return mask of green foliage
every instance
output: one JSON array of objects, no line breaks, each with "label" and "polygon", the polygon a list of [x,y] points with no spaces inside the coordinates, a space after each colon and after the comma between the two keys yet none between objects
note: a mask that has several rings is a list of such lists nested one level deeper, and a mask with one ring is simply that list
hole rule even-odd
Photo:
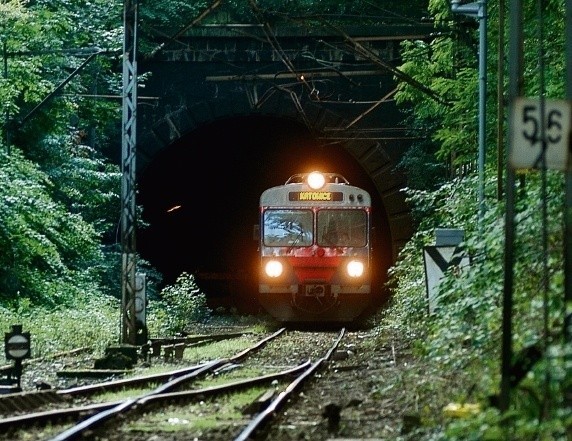
[{"label": "green foliage", "polygon": [[148,25],[155,26],[159,28],[170,28],[172,31],[177,30],[190,23],[196,18],[212,3],[206,0],[189,2],[182,0],[175,0],[177,1],[166,2],[144,1],[140,3],[140,16],[145,30]]},{"label": "green foliage", "polygon": [[70,212],[80,214],[84,220],[92,224],[100,235],[112,233],[116,227],[118,213],[120,213],[120,199],[119,195],[121,175],[118,166],[107,163],[97,150],[85,144],[75,144],[72,139],[53,140],[54,142],[45,139],[44,143],[50,145],[50,152],[41,163],[44,170],[49,176],[51,181],[58,184],[52,187],[52,197],[57,201],[63,204]]},{"label": "green foliage", "polygon": [[[426,433],[427,439],[452,440],[565,440],[572,429],[572,411],[562,398],[572,382],[569,350],[561,346],[564,280],[562,215],[564,188],[562,174],[548,172],[545,189],[539,173],[521,175],[517,195],[513,268],[505,269],[505,206],[494,199],[496,181],[487,177],[485,181],[486,208],[481,231],[477,231],[477,178],[471,175],[437,187],[423,186],[423,175],[417,176],[432,153],[435,160],[460,165],[473,163],[477,157],[478,87],[477,62],[478,28],[469,18],[452,15],[448,0],[430,0],[428,9],[442,32],[429,41],[404,42],[402,70],[429,87],[449,104],[443,105],[409,84],[401,83],[395,100],[410,111],[409,127],[430,134],[426,146],[438,146],[432,150],[417,143],[401,164],[409,171],[411,186],[407,195],[419,228],[390,273],[390,283],[395,293],[391,308],[385,312],[384,325],[392,335],[406,335],[430,373],[448,372],[474,382],[463,389],[450,385],[449,395],[461,401],[478,401],[486,410],[460,420],[448,421],[433,420],[434,425],[442,424],[443,430],[432,436]],[[544,57],[544,91],[547,97],[561,98],[564,93],[563,61],[564,57],[564,2],[549,1],[543,10],[545,23],[542,43],[538,26],[525,26],[525,96],[540,94],[539,53]],[[532,346],[540,348],[543,356],[512,391],[511,409],[505,415],[488,406],[489,396],[499,393],[505,271],[513,271],[512,344],[517,357]],[[464,250],[471,259],[470,268],[450,268],[441,281],[433,311],[429,315],[421,247],[433,243],[433,232],[436,227],[461,228],[465,230]],[[498,39],[498,4],[488,3],[488,35],[487,108],[496,109],[496,63]],[[487,113],[487,149],[491,151],[498,118],[505,119],[490,109]],[[536,2],[524,1],[523,8],[526,23],[538,22]],[[486,167],[485,176],[495,176],[494,169]],[[496,156],[488,152],[489,163]]]},{"label": "green foliage", "polygon": [[[426,15],[426,0],[417,0],[405,2],[397,0],[359,0],[348,2],[336,0],[229,0],[221,3],[202,19],[201,24],[256,23],[262,20],[272,24],[281,23],[304,23],[309,26],[326,21],[348,24],[376,24],[411,23]],[[140,46],[142,53],[148,53],[170,37],[187,28],[193,23],[197,24],[198,18],[217,2],[204,0],[191,2],[186,1],[158,2],[146,1],[140,4],[140,14],[142,26],[142,42]]]},{"label": "green foliage", "polygon": [[[390,275],[395,294],[390,309],[385,313],[384,326],[394,335],[405,335],[412,343],[418,355],[423,356],[428,370],[447,371],[472,378],[475,384],[457,393],[466,394],[469,389],[472,394],[461,399],[487,403],[490,395],[498,394],[501,353],[504,264],[504,206],[489,199],[481,235],[475,228],[477,205],[475,199],[476,178],[454,180],[434,192],[410,191],[410,200],[421,214],[418,231],[402,252]],[[548,349],[542,360],[537,363],[514,392],[510,415],[501,415],[493,409],[463,420],[445,424],[443,439],[453,440],[482,439],[565,440],[565,431],[572,427],[572,412],[562,401],[565,389],[572,383],[570,355],[555,336],[561,335],[564,286],[562,212],[564,186],[562,174],[548,172],[547,177],[546,198],[543,197],[541,176],[537,173],[527,174],[526,185],[518,193],[514,254],[513,325],[513,346],[516,354],[533,345]],[[433,312],[429,315],[421,247],[433,243],[433,232],[436,227],[464,228],[466,239],[462,246],[471,259],[470,268],[449,268],[441,282]],[[545,257],[542,241],[542,224],[546,227],[547,244]],[[495,182],[487,179],[487,194],[493,193]],[[546,203],[547,216],[543,217],[543,199]],[[545,325],[552,337],[544,337]],[[549,282],[544,291],[544,276]]]},{"label": "green foliage", "polygon": [[22,298],[29,298],[35,303],[44,303],[51,305],[62,304],[84,291],[93,289],[97,274],[91,265],[101,258],[96,231],[78,215],[67,212],[64,206],[51,199],[49,189],[52,184],[36,166],[22,157],[16,151],[10,156],[0,153],[0,248],[5,251],[0,255],[0,299],[7,304],[16,304]]},{"label": "green foliage", "polygon": [[55,96],[47,97],[95,50],[120,51],[122,44],[122,17],[120,4],[101,0],[89,1],[36,1],[27,3],[14,0],[0,4],[0,39],[8,53],[6,74],[0,81],[0,96],[5,114],[12,122],[1,127],[0,147],[10,154],[0,157],[0,203],[4,211],[0,216],[0,241],[5,252],[0,257],[0,303],[14,308],[26,301],[47,306],[69,304],[75,296],[82,296],[88,293],[112,293],[117,283],[107,284],[117,273],[118,256],[112,246],[102,246],[103,242],[115,243],[119,209],[120,174],[118,166],[110,163],[103,154],[111,139],[117,139],[121,108],[117,101],[87,98],[82,95],[116,95],[121,87],[121,74],[115,70],[118,62],[109,55],[97,55]]},{"label": "green foliage", "polygon": [[160,300],[150,302],[149,311],[148,327],[151,334],[158,335],[171,335],[185,331],[192,322],[203,322],[209,319],[211,312],[207,306],[205,293],[201,292],[195,281],[194,276],[187,273],[182,273],[177,279],[174,285],[168,285],[160,292]]},{"label": "green foliage", "polygon": [[[370,1],[358,0],[350,2],[335,0],[258,0],[256,3],[259,8],[276,13],[287,14],[293,17],[306,16],[320,16],[328,19],[335,15],[338,20],[358,19],[362,22],[382,22],[409,21],[421,17],[425,10],[425,1],[411,1],[407,2],[393,1],[382,1],[378,0]],[[248,1],[233,1],[235,8],[240,8],[242,2],[247,5]]]},{"label": "green foliage", "polygon": [[509,441],[513,440],[526,441],[565,441],[569,439],[567,431],[572,423],[570,416],[563,413],[554,419],[542,420],[536,417],[524,418],[517,412],[512,411],[505,414],[500,413],[497,409],[489,408],[471,418],[455,420],[451,421],[443,435],[437,439],[445,441]]},{"label": "green foliage", "polygon": [[[415,128],[424,127],[429,138],[438,146],[434,156],[442,161],[451,161],[454,166],[475,162],[477,155],[478,108],[478,58],[479,30],[477,21],[451,12],[449,0],[430,0],[429,11],[440,31],[430,41],[404,41],[402,45],[402,59],[401,70],[429,88],[449,104],[444,105],[410,84],[401,81],[395,98],[398,104],[411,109],[416,120]],[[544,9],[544,34],[541,46],[538,26],[525,26],[525,96],[537,96],[540,92],[540,77],[538,73],[538,54],[542,52],[545,69],[544,85],[546,97],[561,98],[564,93],[564,48],[564,2],[555,0],[547,2]],[[498,3],[489,3],[487,7],[487,132],[486,137],[487,159],[495,158],[494,153],[498,117],[496,113],[497,101],[497,67],[499,26],[498,19]],[[536,3],[531,0],[523,2],[525,24],[538,21]],[[507,46],[508,32],[501,44]],[[426,160],[425,156],[419,156],[420,161]],[[418,173],[414,166],[410,171]],[[505,16],[510,16],[507,8]]]},{"label": "green foliage", "polygon": [[439,147],[437,143],[425,135],[434,132],[440,124],[439,115],[427,116],[423,118],[418,118],[416,113],[407,107],[402,110],[403,114],[406,115],[404,122],[408,130],[408,135],[418,139],[413,141],[410,148],[401,156],[397,169],[402,171],[407,175],[408,181],[408,185],[411,189],[428,190],[436,189],[449,179],[449,163],[438,159],[437,154]]},{"label": "green foliage", "polygon": [[99,297],[89,295],[74,298],[74,304],[64,308],[57,308],[53,309],[38,307],[31,308],[22,301],[22,307],[16,310],[0,307],[0,331],[5,332],[10,332],[12,325],[21,324],[24,332],[30,332],[31,341],[32,357],[40,357],[81,347],[91,348],[102,354],[105,348],[112,344],[116,343],[119,336],[120,312],[119,301],[107,296]]}]

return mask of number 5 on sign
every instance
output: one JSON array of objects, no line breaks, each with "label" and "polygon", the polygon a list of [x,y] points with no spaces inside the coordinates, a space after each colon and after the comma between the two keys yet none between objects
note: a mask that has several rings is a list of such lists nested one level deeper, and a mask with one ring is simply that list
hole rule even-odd
[{"label": "number 5 on sign", "polygon": [[[511,166],[516,169],[523,168],[541,168],[542,139],[541,106],[540,99],[517,98],[514,102],[512,128],[510,162]],[[570,102],[563,100],[544,100],[544,136],[546,148],[546,168],[565,170],[568,164],[571,118]]]}]

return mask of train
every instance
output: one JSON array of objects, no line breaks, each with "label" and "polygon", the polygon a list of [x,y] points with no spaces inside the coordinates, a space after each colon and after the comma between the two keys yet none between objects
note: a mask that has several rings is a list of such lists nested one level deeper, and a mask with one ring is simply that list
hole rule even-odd
[{"label": "train", "polygon": [[372,207],[370,194],[364,189],[350,185],[347,179],[340,174],[314,171],[292,175],[284,184],[268,188],[261,193],[259,201],[259,222],[256,229],[258,244],[259,271],[258,300],[262,308],[279,322],[353,322],[362,315],[372,300]]}]

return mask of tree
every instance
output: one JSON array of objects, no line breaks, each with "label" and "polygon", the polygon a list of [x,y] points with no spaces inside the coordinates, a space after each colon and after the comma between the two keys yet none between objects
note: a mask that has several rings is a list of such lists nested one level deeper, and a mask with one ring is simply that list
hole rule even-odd
[{"label": "tree", "polygon": [[[428,136],[438,147],[435,153],[436,159],[445,162],[450,161],[455,167],[475,162],[477,154],[478,88],[478,28],[474,19],[452,14],[448,0],[430,0],[429,11],[439,31],[431,41],[404,41],[402,48],[403,63],[400,69],[431,89],[448,102],[448,107],[443,105],[409,84],[401,81],[396,98],[397,102],[411,107],[415,116],[411,121],[412,128],[424,127]],[[564,37],[564,3],[556,0],[546,1],[543,52],[546,75],[545,79],[546,97],[562,97],[564,88]],[[487,93],[487,150],[493,150],[497,119],[505,117],[496,113],[497,62],[499,25],[498,3],[488,2],[487,26],[488,30]],[[538,54],[541,49],[537,26],[526,26],[527,45],[525,51],[526,71],[532,73],[537,72]],[[525,95],[539,94],[539,76],[526,74]],[[532,1],[525,1],[525,23],[535,20],[536,4]],[[497,155],[487,154],[490,163]],[[506,35],[502,44],[507,41]]]},{"label": "tree", "polygon": [[53,184],[37,166],[25,158],[16,150],[10,156],[4,153],[0,154],[0,248],[3,252],[0,256],[0,302],[7,305],[16,306],[24,299],[30,299],[33,304],[56,305],[69,303],[74,297],[93,290],[99,278],[95,265],[102,259],[95,229],[79,215],[69,213],[64,205],[54,201],[50,194]]},{"label": "tree", "polygon": [[[498,394],[500,350],[503,333],[503,278],[508,270],[514,274],[511,339],[515,355],[510,378],[512,399],[510,411],[503,414],[492,406],[474,416],[444,427],[443,439],[565,439],[570,432],[570,405],[564,401],[570,384],[569,349],[560,337],[562,333],[564,279],[562,214],[564,187],[562,174],[554,172],[539,173],[532,171],[521,173],[522,181],[516,199],[514,262],[511,268],[505,268],[505,207],[502,201],[490,198],[482,221],[483,231],[476,235],[474,218],[477,211],[474,173],[459,177],[433,191],[421,189],[409,192],[410,201],[420,215],[418,230],[392,271],[392,282],[396,288],[391,315],[419,341],[427,341],[417,349],[426,355],[426,366],[434,364],[440,371],[468,373],[471,379],[478,378],[467,397],[488,406]],[[428,136],[437,149],[434,158],[460,165],[472,162],[477,155],[477,80],[476,51],[478,38],[474,23],[467,18],[453,17],[446,0],[432,0],[429,7],[432,15],[443,31],[429,42],[405,42],[402,69],[443,96],[448,104],[444,106],[407,84],[400,84],[397,98],[399,102],[412,108],[411,127],[434,125]],[[543,3],[541,27],[537,2],[523,1],[524,23],[534,22],[536,26],[524,26],[524,97],[562,98],[564,94],[564,1],[548,1]],[[435,228],[444,225],[465,229],[465,239],[461,246],[471,258],[470,269],[450,268],[439,286],[434,311],[428,316],[425,290],[417,284],[424,274],[419,249],[430,243]],[[488,2],[489,59],[488,64],[488,150],[497,145],[493,141],[498,120],[505,122],[506,115],[495,115],[496,62],[499,28],[498,3]],[[485,178],[485,193],[492,194],[498,183],[490,175]],[[489,167],[496,155],[487,155]],[[535,352],[534,361],[527,355]],[[501,44],[508,40],[504,35]]]},{"label": "tree", "polygon": [[0,220],[2,249],[11,250],[0,257],[0,300],[15,304],[24,298],[50,305],[66,303],[75,295],[100,292],[104,275],[113,270],[104,254],[103,238],[114,241],[119,209],[120,176],[117,165],[112,164],[102,153],[116,133],[120,114],[120,102],[116,100],[95,100],[94,95],[117,95],[121,81],[117,68],[122,36],[121,7],[110,2],[38,1],[29,3],[13,0],[0,4],[0,39],[5,49],[7,69],[0,83],[0,95],[3,99],[5,114],[10,121],[1,127],[2,167],[1,201],[5,210]]}]

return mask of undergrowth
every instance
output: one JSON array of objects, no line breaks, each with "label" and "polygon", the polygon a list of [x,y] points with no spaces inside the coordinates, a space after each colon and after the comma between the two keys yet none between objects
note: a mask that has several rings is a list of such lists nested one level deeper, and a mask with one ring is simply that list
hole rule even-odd
[{"label": "undergrowth", "polygon": [[[418,231],[401,252],[399,261],[391,270],[390,284],[394,293],[390,307],[385,311],[379,326],[380,333],[403,342],[411,349],[423,374],[412,369],[408,383],[412,393],[431,410],[429,419],[420,412],[420,424],[407,440],[570,440],[572,436],[572,413],[570,396],[572,364],[570,347],[563,344],[563,230],[562,221],[563,199],[563,180],[560,174],[549,174],[546,207],[542,206],[539,178],[531,174],[518,196],[514,250],[514,288],[512,294],[512,345],[514,354],[511,371],[510,406],[506,412],[499,411],[503,317],[505,232],[503,202],[489,201],[480,233],[477,228],[475,195],[476,179],[468,178],[453,181],[434,192],[409,192],[410,201],[421,215]],[[465,239],[461,246],[465,255],[470,257],[470,267],[449,267],[439,284],[436,297],[429,303],[425,282],[423,246],[434,245],[434,228],[459,228],[464,230]],[[494,193],[494,182],[490,182],[490,194]],[[541,216],[545,207],[548,216]]]}]

